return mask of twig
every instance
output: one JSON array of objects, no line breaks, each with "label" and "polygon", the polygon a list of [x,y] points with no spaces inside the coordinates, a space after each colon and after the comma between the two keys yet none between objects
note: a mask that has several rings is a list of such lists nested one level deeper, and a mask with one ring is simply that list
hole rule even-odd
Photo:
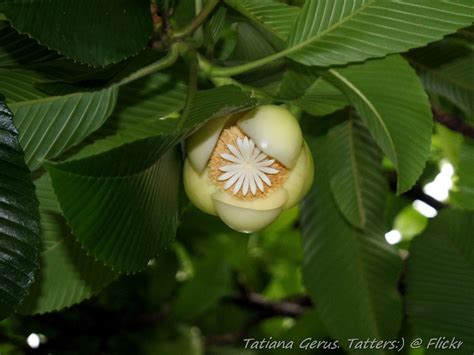
[{"label": "twig", "polygon": [[170,0],[164,0],[163,7],[163,12],[162,16],[163,24],[163,32],[165,32],[165,33],[169,30],[170,24],[169,20],[170,12],[170,8],[169,4]]},{"label": "twig", "polygon": [[156,3],[156,1],[151,1],[150,4],[150,10],[154,26],[155,26],[160,23],[161,23],[162,19],[159,14],[158,6]]},{"label": "twig", "polygon": [[426,194],[424,192],[421,186],[417,185],[415,185],[412,189],[403,194],[405,196],[410,198],[410,199],[423,201],[425,203],[436,209],[436,210],[440,210],[447,207],[445,204]]},{"label": "twig", "polygon": [[438,108],[432,106],[432,112],[435,119],[438,122],[452,130],[460,133],[464,136],[469,137],[474,139],[474,127],[469,124],[463,120],[457,117],[447,114],[443,112]]},{"label": "twig", "polygon": [[[403,196],[407,197],[412,200],[419,200],[424,202],[437,210],[439,210],[447,207],[447,205],[424,193],[423,188],[419,185],[414,185],[410,190],[402,194]],[[388,174],[389,185],[392,191],[396,191],[397,182],[397,178],[396,173],[392,172]]]},{"label": "twig", "polygon": [[298,295],[294,297],[278,301],[273,301],[267,300],[261,295],[257,293],[248,291],[240,284],[240,295],[226,298],[225,300],[239,306],[257,312],[250,319],[237,329],[228,333],[216,335],[211,335],[206,337],[206,345],[220,345],[233,344],[246,335],[250,331],[252,327],[259,325],[264,320],[275,317],[288,317],[297,318],[312,307],[312,301],[305,295]]},{"label": "twig", "polygon": [[278,301],[273,301],[267,300],[260,294],[253,292],[246,292],[238,296],[230,297],[226,300],[240,306],[257,311],[261,319],[271,318],[277,316],[292,317],[296,318],[300,316],[310,308],[312,304],[309,298],[305,296],[298,296],[298,298]]}]

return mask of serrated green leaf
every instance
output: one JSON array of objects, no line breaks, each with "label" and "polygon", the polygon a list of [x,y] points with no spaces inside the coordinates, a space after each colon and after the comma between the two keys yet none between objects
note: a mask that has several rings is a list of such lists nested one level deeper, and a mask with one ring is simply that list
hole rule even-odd
[{"label": "serrated green leaf", "polygon": [[[303,281],[314,301],[323,323],[331,336],[339,341],[343,347],[348,348],[348,339],[354,338],[365,339],[369,338],[392,339],[397,336],[402,316],[400,296],[396,290],[402,261],[395,250],[385,242],[383,232],[383,220],[368,220],[365,229],[355,228],[349,224],[338,208],[331,193],[329,170],[329,161],[333,159],[332,148],[325,137],[309,143],[315,160],[315,182],[308,196],[302,205],[301,218],[303,242]],[[383,205],[386,194],[380,194],[371,199],[371,210]],[[372,354],[388,354],[384,349],[374,350]]]},{"label": "serrated green leaf", "polygon": [[205,25],[206,39],[209,47],[212,51],[213,46],[217,43],[220,37],[225,26],[225,21],[227,13],[227,9],[223,7],[219,7],[215,13],[211,17]]},{"label": "serrated green leaf", "polygon": [[18,132],[13,123],[12,114],[0,98],[0,320],[11,314],[26,295],[34,278],[35,271],[38,267],[39,241],[39,223],[38,204],[35,194],[34,186],[31,180],[31,174],[24,161],[24,155],[18,140]]},{"label": "serrated green leaf", "polygon": [[171,132],[175,129],[176,120],[169,116],[181,110],[184,106],[186,96],[187,86],[179,75],[171,72],[161,72],[121,87],[118,97],[116,108],[110,117],[102,127],[87,140],[88,145],[83,146],[72,158],[77,159],[107,151],[124,144],[156,135],[160,133]]},{"label": "serrated green leaf", "polygon": [[0,89],[9,99],[8,103],[14,115],[14,121],[20,133],[20,142],[25,152],[25,159],[30,169],[34,170],[38,168],[44,159],[52,159],[78,143],[101,126],[112,112],[115,105],[118,89],[114,87],[93,92],[78,92],[49,96],[37,89],[36,85],[46,79],[42,76],[34,72],[26,71],[15,71],[8,69],[0,69]]},{"label": "serrated green leaf", "polygon": [[350,102],[354,106],[368,128],[373,138],[396,167],[398,174],[397,192],[401,193],[411,188],[421,174],[429,154],[433,123],[428,99],[414,70],[402,59],[395,55],[383,59],[373,60],[346,68],[329,70],[328,74],[324,76],[328,81],[344,92]]},{"label": "serrated green leaf", "polygon": [[353,118],[348,121],[332,129],[328,134],[328,143],[331,148],[331,158],[329,164],[330,186],[339,210],[350,223],[356,227],[361,228],[365,227],[368,221],[379,221],[383,219],[384,201],[378,196],[386,194],[387,188],[381,164],[382,156],[380,151],[373,141],[362,122]]},{"label": "serrated green leaf", "polygon": [[39,205],[41,221],[41,236],[42,246],[40,256],[40,270],[28,296],[23,302],[18,312],[25,314],[35,314],[55,311],[75,304],[89,298],[118,277],[118,275],[91,257],[87,255],[70,231],[62,214],[56,197],[53,191],[49,174],[45,174],[35,182]]},{"label": "serrated green leaf", "polygon": [[426,89],[430,91],[443,96],[459,107],[468,115],[474,115],[474,54],[467,56],[446,64],[436,69],[429,70],[429,69],[420,70],[420,76]]},{"label": "serrated green leaf", "polygon": [[370,0],[343,0],[337,1],[324,0],[320,1],[306,1],[288,39],[288,46],[285,52],[290,58],[306,65],[327,66],[337,64],[344,64],[374,57],[381,57],[391,53],[403,52],[411,48],[418,47],[441,38],[445,35],[451,33],[460,28],[470,25],[474,19],[474,6],[471,0],[451,1],[409,0],[404,1]]},{"label": "serrated green leaf", "polygon": [[79,63],[63,57],[56,60],[34,65],[33,69],[52,78],[45,82],[41,82],[36,85],[40,90],[52,95],[63,86],[70,85],[69,93],[82,90],[95,90],[115,85],[122,86],[122,80],[125,80],[142,68],[159,61],[164,57],[163,53],[147,48],[136,55],[120,62],[103,67],[92,67],[88,65]]},{"label": "serrated green leaf", "polygon": [[469,46],[469,44],[462,40],[450,36],[439,41],[431,43],[426,46],[410,50],[406,55],[410,63],[414,65],[416,68],[437,69],[444,65],[471,54],[472,50]]},{"label": "serrated green leaf", "polygon": [[348,105],[347,99],[341,91],[320,77],[307,89],[303,96],[294,101],[294,104],[301,108],[304,111],[315,116],[325,116],[343,108]]},{"label": "serrated green leaf", "polygon": [[473,49],[467,42],[452,36],[431,44],[425,47],[412,50],[408,53],[407,57],[410,63],[417,71],[426,89],[433,93],[443,96],[463,110],[468,116],[474,114],[474,74],[474,60]]},{"label": "serrated green leaf", "polygon": [[450,192],[450,200],[457,206],[465,209],[474,210],[474,141],[467,138],[465,140],[461,145],[459,162],[456,171],[457,179],[454,191]]},{"label": "serrated green leaf", "polygon": [[40,45],[34,40],[25,35],[18,34],[7,22],[0,21],[0,68],[13,67],[19,65],[29,65],[36,64],[59,58],[59,55],[45,47]]},{"label": "serrated green leaf", "polygon": [[143,146],[131,144],[112,154],[104,153],[97,158],[93,157],[56,165],[45,165],[52,178],[53,187],[67,221],[77,239],[89,254],[100,260],[117,271],[134,272],[144,268],[150,259],[173,239],[177,227],[179,202],[180,166],[179,156],[176,151],[171,151],[158,160],[149,158],[153,145]]},{"label": "serrated green leaf", "polygon": [[250,108],[256,102],[234,86],[223,86],[209,90],[198,91],[193,97],[186,115],[178,126],[171,133],[169,129],[163,131],[158,124],[148,137],[125,144],[95,155],[58,164],[48,164],[47,168],[51,175],[53,186],[64,214],[74,234],[87,252],[117,270],[128,272],[138,271],[146,266],[147,262],[173,239],[176,231],[179,202],[180,174],[180,159],[171,148],[211,117]]},{"label": "serrated green leaf", "polygon": [[84,1],[66,0],[0,0],[0,12],[4,13],[14,28],[23,34],[27,34],[41,43],[76,61],[98,66],[102,66],[122,60],[144,49],[150,37],[152,30],[152,23],[148,1],[119,0],[111,2],[107,0]]},{"label": "serrated green leaf", "polygon": [[[424,338],[424,345],[430,338],[442,336],[449,340],[453,337],[463,342],[462,347],[452,353],[472,353],[474,349],[474,285],[474,240],[471,235],[474,228],[474,216],[473,212],[454,210],[445,210],[432,220],[427,229],[421,236],[415,238],[411,245],[406,277],[406,285],[407,312],[418,334]],[[438,354],[441,350],[430,348],[426,354]]]},{"label": "serrated green leaf", "polygon": [[234,25],[237,33],[237,42],[231,57],[231,61],[237,61],[241,62],[254,60],[263,57],[270,55],[275,52],[275,50],[262,34],[252,25],[244,22],[239,22]]},{"label": "serrated green leaf", "polygon": [[299,7],[292,6],[279,2],[271,0],[226,0],[226,4],[227,4],[248,18],[254,23],[277,35],[281,40],[286,41],[288,37],[292,27],[298,16],[300,11]]},{"label": "serrated green leaf", "polygon": [[289,100],[298,98],[304,95],[310,86],[313,85],[316,80],[319,76],[319,71],[313,68],[301,65],[290,61],[288,70],[286,70],[283,76],[279,85],[278,97]]}]

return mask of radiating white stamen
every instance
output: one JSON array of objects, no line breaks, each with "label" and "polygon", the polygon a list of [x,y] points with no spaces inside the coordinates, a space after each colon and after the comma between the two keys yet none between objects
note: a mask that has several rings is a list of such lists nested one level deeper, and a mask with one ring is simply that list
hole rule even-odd
[{"label": "radiating white stamen", "polygon": [[276,161],[270,158],[258,148],[252,140],[247,137],[236,139],[237,146],[231,144],[227,144],[230,153],[221,153],[220,156],[230,163],[218,168],[223,173],[218,178],[219,181],[226,181],[224,185],[224,189],[228,189],[233,186],[233,194],[237,194],[241,189],[243,195],[246,197],[249,191],[255,196],[258,188],[261,192],[265,192],[265,184],[271,187],[272,183],[266,174],[276,174],[280,171],[270,166]]},{"label": "radiating white stamen", "polygon": [[222,152],[221,157],[227,160],[238,164],[239,163],[241,162],[241,159],[235,157],[229,154],[223,153]]}]

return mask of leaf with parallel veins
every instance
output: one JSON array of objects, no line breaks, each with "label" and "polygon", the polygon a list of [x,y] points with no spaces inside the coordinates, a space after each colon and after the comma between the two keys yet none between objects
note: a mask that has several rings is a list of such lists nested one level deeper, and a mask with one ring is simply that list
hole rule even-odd
[{"label": "leaf with parallel veins", "polygon": [[[383,218],[382,211],[384,210],[382,202],[377,196],[386,194],[387,186],[381,165],[382,159],[382,154],[372,139],[363,123],[353,117],[348,121],[332,129],[328,134],[328,143],[332,148],[332,158],[329,163],[330,182],[331,190],[340,211],[349,222],[356,227],[361,228]],[[380,202],[374,204],[374,200]]]},{"label": "leaf with parallel veins", "polygon": [[405,1],[369,0],[342,0],[338,1],[322,0],[318,1],[306,1],[297,20],[292,28],[285,53],[292,59],[306,65],[327,66],[362,61],[369,58],[384,56],[391,53],[402,52],[415,47],[419,47],[439,39],[445,35],[451,33],[460,28],[470,25],[474,19],[474,6],[471,0],[449,1],[409,0]]},{"label": "leaf with parallel veins", "polygon": [[394,164],[398,173],[397,191],[399,194],[411,188],[421,174],[430,151],[433,122],[428,98],[414,70],[401,58],[397,54],[383,59],[372,60],[365,63],[339,69],[330,69],[323,77],[343,92],[354,107],[366,125],[371,135],[386,155]]},{"label": "leaf with parallel veins", "polygon": [[20,142],[25,152],[25,158],[28,165],[32,170],[39,168],[44,159],[52,159],[79,143],[91,133],[98,129],[110,115],[115,106],[118,90],[117,88],[108,88],[97,91],[60,94],[50,96],[37,89],[36,85],[46,79],[42,75],[32,71],[0,69],[0,76],[6,77],[0,81],[0,89],[8,98],[8,104],[14,114],[14,121],[20,132]]},{"label": "leaf with parallel veins", "polygon": [[[332,146],[327,137],[323,137],[308,141],[315,159],[315,181],[311,190],[302,205],[301,218],[303,245],[303,281],[315,303],[316,308],[326,328],[331,336],[339,341],[344,348],[349,348],[348,339],[353,338],[365,339],[370,338],[390,339],[397,336],[402,317],[402,305],[397,289],[398,280],[401,269],[401,261],[395,250],[387,244],[384,238],[383,219],[367,213],[367,223],[363,229],[357,228],[350,224],[338,207],[331,191],[329,169],[330,161],[333,157]],[[385,186],[380,186],[376,189],[385,193],[374,194],[367,202],[367,209],[379,213],[384,210],[387,190]],[[388,350],[374,349],[373,354],[387,354]],[[378,158],[370,164],[380,162]],[[343,129],[346,123],[337,129]],[[374,158],[368,154],[367,159]]]},{"label": "leaf with parallel veins", "polygon": [[40,270],[29,294],[23,302],[18,312],[24,314],[40,314],[65,308],[89,298],[118,277],[118,275],[92,257],[87,255],[70,231],[62,214],[56,197],[53,191],[49,174],[45,174],[35,181],[35,184],[38,198],[41,221],[41,238],[42,246],[40,254]]},{"label": "leaf with parallel veins", "polygon": [[[87,252],[114,269],[124,272],[135,272],[144,268],[150,259],[173,240],[177,228],[181,172],[179,154],[172,148],[191,132],[212,117],[250,108],[254,105],[255,101],[234,86],[224,86],[208,90],[198,91],[193,97],[181,124],[170,129],[169,122],[159,121],[149,126],[150,130],[146,136],[133,141],[127,141],[127,135],[123,145],[114,145],[120,137],[113,135],[114,147],[81,158],[77,158],[58,164],[49,163],[46,167],[51,175],[53,187],[67,221],[77,239]],[[142,125],[137,125],[132,129],[143,130]]]}]

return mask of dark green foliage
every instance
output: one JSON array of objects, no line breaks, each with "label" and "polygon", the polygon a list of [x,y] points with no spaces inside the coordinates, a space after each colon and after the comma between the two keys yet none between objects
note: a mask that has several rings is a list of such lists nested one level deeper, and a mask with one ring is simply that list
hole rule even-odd
[{"label": "dark green foliage", "polygon": [[57,0],[51,1],[38,0],[30,1],[21,1],[1,0],[0,5],[0,12],[4,13],[11,22],[13,27],[21,33],[27,34],[48,47],[59,52],[69,58],[92,65],[105,65],[119,61],[137,53],[145,47],[152,31],[152,23],[149,14],[149,2],[142,0],[119,0],[112,2],[105,0],[97,0],[86,2]]},{"label": "dark green foliage", "polygon": [[[474,300],[473,237],[474,181],[473,36],[474,5],[472,0],[359,0],[202,0],[115,0],[0,0],[0,93],[6,97],[0,100],[0,320],[0,355],[34,352],[24,340],[32,333],[40,334],[40,354],[243,354],[390,354],[425,355],[446,353],[427,346],[431,337],[457,338],[464,343],[456,355],[474,351]],[[245,111],[262,104],[285,105],[297,118],[314,157],[315,181],[305,200],[262,231],[246,235],[230,230],[219,218],[199,212],[186,199],[181,177],[187,137],[214,117]],[[355,349],[348,339],[396,340],[397,349]],[[428,194],[427,184],[443,180],[450,190],[448,198],[440,202]],[[422,349],[408,348],[416,337],[424,340]],[[299,344],[321,341],[320,348],[306,349]],[[293,342],[291,351],[270,341]],[[266,346],[244,340],[269,340]],[[423,201],[435,210],[420,208]]]}]

